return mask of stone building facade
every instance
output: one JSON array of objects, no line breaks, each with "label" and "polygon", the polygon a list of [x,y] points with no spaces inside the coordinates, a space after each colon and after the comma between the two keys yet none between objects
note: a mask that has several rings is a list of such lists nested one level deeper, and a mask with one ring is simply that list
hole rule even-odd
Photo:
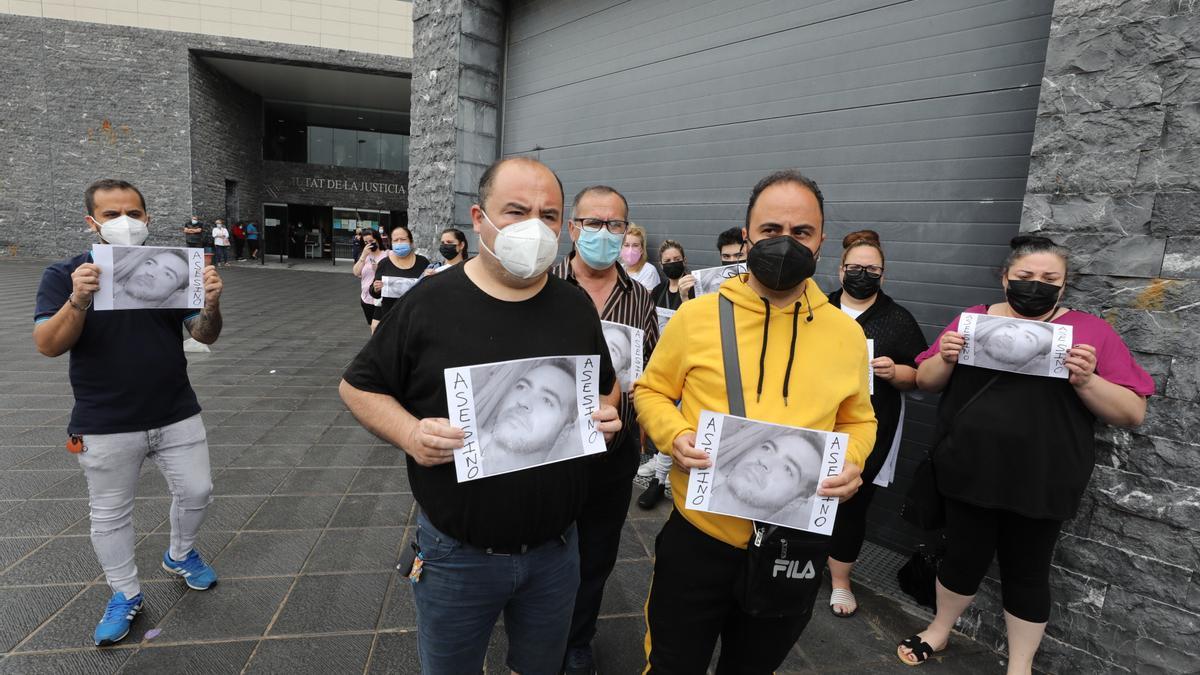
[{"label": "stone building facade", "polygon": [[[0,80],[6,95],[0,99],[0,147],[5,148],[5,160],[0,165],[0,255],[52,257],[74,254],[94,241],[83,221],[83,189],[102,177],[121,177],[137,185],[145,194],[153,221],[150,244],[178,244],[180,225],[194,212],[208,221],[218,216],[263,221],[263,203],[287,199],[268,188],[292,184],[291,196],[308,205],[328,195],[289,181],[292,177],[331,178],[356,186],[386,183],[395,187],[381,192],[366,186],[361,194],[338,191],[343,200],[328,204],[404,212],[407,207],[407,174],[400,172],[263,160],[263,98],[215,70],[203,58],[214,57],[407,79],[412,67],[408,57],[214,35],[0,13],[0,33],[7,47],[0,56]],[[229,182],[237,185],[233,200],[227,197]]]},{"label": "stone building facade", "polygon": [[[1183,0],[1059,0],[1055,5],[1020,229],[1042,232],[1069,246],[1074,254],[1068,301],[1070,306],[1105,316],[1118,330],[1158,385],[1144,425],[1131,431],[1097,425],[1098,463],[1079,517],[1067,525],[1051,572],[1055,607],[1036,667],[1054,673],[1196,672],[1200,667],[1200,443],[1200,361],[1193,348],[1200,316],[1200,7]],[[414,61],[411,221],[424,229],[448,222],[469,225],[468,207],[480,167],[497,156],[495,133],[503,81],[504,3],[487,0],[415,0],[414,5]],[[991,576],[959,629],[1003,651],[1004,639],[998,580]]]}]

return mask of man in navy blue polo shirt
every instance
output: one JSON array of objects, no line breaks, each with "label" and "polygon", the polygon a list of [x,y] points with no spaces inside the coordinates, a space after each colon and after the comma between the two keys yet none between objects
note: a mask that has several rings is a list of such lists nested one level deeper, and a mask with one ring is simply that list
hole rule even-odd
[{"label": "man in navy blue polo shirt", "polygon": [[[90,252],[48,266],[38,288],[33,339],[40,353],[54,358],[70,351],[69,373],[75,402],[67,429],[88,483],[92,542],[113,594],[93,636],[97,646],[112,644],[124,638],[143,603],[134,560],[135,537],[132,517],[138,477],[145,458],[153,458],[164,475],[172,495],[170,546],[163,556],[162,568],[183,578],[190,589],[206,590],[216,583],[216,575],[193,547],[211,499],[212,486],[207,443],[198,401],[187,377],[181,325],[199,342],[213,344],[223,327],[218,302],[223,283],[212,265],[203,268],[204,310],[138,309],[97,312],[92,308],[93,294],[99,289],[100,268],[91,262]],[[148,236],[146,202],[138,189],[125,181],[106,179],[92,184],[85,192],[86,222],[102,243],[140,246]]]}]

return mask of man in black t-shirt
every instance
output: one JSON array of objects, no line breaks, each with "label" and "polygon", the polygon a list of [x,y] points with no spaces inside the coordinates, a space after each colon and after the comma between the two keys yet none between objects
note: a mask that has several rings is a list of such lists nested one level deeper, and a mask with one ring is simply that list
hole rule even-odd
[{"label": "man in black t-shirt", "polygon": [[[188,587],[204,591],[216,583],[216,575],[193,547],[211,499],[212,484],[206,435],[197,399],[188,379],[180,327],[185,326],[196,341],[210,345],[216,341],[223,325],[218,303],[223,284],[213,265],[202,269],[206,305],[202,311],[171,309],[128,309],[98,312],[92,308],[92,296],[99,288],[101,270],[87,252],[47,267],[37,293],[33,339],[40,353],[54,358],[70,351],[69,375],[75,402],[68,425],[69,448],[77,454],[89,488],[91,539],[113,595],[93,635],[96,646],[115,643],[126,636],[143,603],[134,560],[135,533],[132,518],[139,474],[146,457],[153,457],[166,478],[172,496],[170,544],[162,559],[162,568],[184,578]],[[86,222],[103,243],[139,247],[147,238],[149,217],[141,192],[127,182],[108,179],[95,182],[85,191]]]},{"label": "man in black t-shirt", "polygon": [[419,555],[410,577],[417,607],[419,651],[423,673],[481,672],[493,626],[503,611],[509,647],[508,667],[525,675],[554,674],[561,668],[579,575],[579,553],[574,523],[586,497],[588,460],[577,458],[461,483],[456,480],[453,451],[464,446],[464,433],[448,420],[444,369],[538,357],[600,355],[601,406],[592,417],[607,440],[622,428],[616,409],[619,393],[597,313],[583,292],[546,272],[557,252],[557,238],[562,226],[563,200],[561,184],[545,165],[524,157],[496,162],[480,179],[478,204],[470,210],[482,249],[479,256],[423,281],[402,297],[346,371],[340,389],[343,400],[364,427],[406,452],[409,479],[420,510],[416,539]]}]

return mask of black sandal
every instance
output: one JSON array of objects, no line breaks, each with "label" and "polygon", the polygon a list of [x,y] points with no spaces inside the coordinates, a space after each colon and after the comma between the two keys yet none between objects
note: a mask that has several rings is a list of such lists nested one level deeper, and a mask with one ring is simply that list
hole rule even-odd
[{"label": "black sandal", "polygon": [[[905,665],[912,666],[918,666],[924,663],[935,651],[929,644],[920,639],[919,635],[913,635],[901,641],[897,648],[897,656]],[[917,659],[915,662],[911,661],[901,652],[901,648],[908,648],[913,656]]]}]

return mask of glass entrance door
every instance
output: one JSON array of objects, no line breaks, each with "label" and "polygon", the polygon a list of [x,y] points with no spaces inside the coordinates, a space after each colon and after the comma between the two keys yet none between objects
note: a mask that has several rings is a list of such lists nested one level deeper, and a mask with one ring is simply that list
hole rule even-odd
[{"label": "glass entrance door", "polygon": [[333,207],[333,237],[335,257],[339,259],[353,260],[353,250],[352,239],[356,231],[368,229],[378,231],[389,227],[390,213],[382,211],[369,209],[361,209],[350,207]]}]

